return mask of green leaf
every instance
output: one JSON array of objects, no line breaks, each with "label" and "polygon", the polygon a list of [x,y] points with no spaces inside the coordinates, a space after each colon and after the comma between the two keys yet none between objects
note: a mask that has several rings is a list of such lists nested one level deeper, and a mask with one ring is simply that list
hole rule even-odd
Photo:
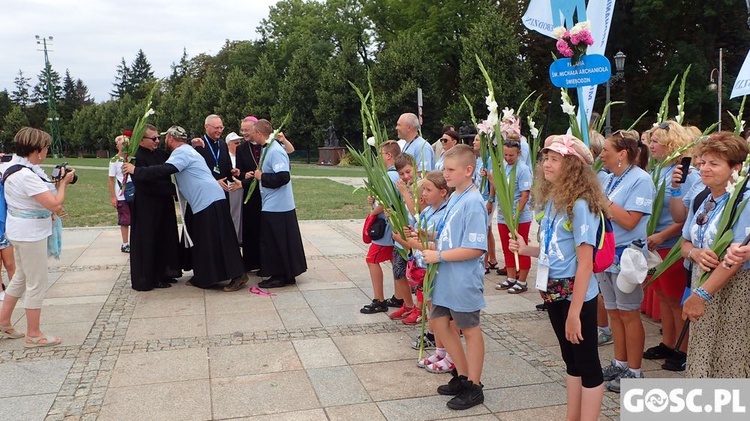
[{"label": "green leaf", "polygon": [[678,261],[681,257],[681,246],[684,241],[684,238],[680,237],[676,244],[672,247],[661,263],[655,268],[654,274],[649,277],[643,284],[643,288],[646,289],[655,280],[665,272],[670,267]]}]

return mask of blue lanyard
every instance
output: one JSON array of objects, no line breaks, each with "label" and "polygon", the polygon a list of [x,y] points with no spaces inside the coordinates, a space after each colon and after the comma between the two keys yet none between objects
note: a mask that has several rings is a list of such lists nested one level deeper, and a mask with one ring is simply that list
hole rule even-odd
[{"label": "blue lanyard", "polygon": [[[728,198],[730,194],[726,193],[716,201],[716,205],[714,209],[708,216],[708,221],[703,225],[698,227],[698,231],[699,249],[704,247],[703,243],[704,237],[712,221],[716,215],[720,213],[720,209],[724,206],[725,202]],[[703,208],[707,201],[711,200],[712,196],[710,195],[706,198],[701,206]],[[705,246],[708,247],[708,244]]]},{"label": "blue lanyard", "polygon": [[[615,177],[612,173],[612,178],[610,179],[606,188],[605,189],[605,193],[608,197],[618,186],[627,174],[629,173],[633,166],[632,167],[632,163],[622,174],[620,177]],[[615,182],[615,178],[617,179]]]},{"label": "blue lanyard", "polygon": [[206,144],[211,152],[211,153],[215,160],[215,162],[217,166],[219,165],[219,161],[221,149],[219,144],[218,144],[221,140],[217,141],[217,151],[215,154],[211,144],[212,140],[209,139],[207,135],[204,134],[204,139]]},{"label": "blue lanyard", "polygon": [[462,192],[451,206],[445,213],[438,227],[436,236],[436,240],[439,242],[442,231],[444,228],[451,211],[453,207],[460,202],[464,195],[475,187],[474,185],[470,185],[467,189]]},{"label": "blue lanyard", "polygon": [[428,216],[427,216],[425,212],[425,218],[424,223],[426,228],[426,224],[429,223],[430,219],[436,214],[447,207],[448,201],[446,201],[443,203]]},{"label": "blue lanyard", "polygon": [[[547,217],[548,223],[545,228],[544,250],[544,254],[548,256],[549,247],[550,245],[556,219],[557,215],[556,211],[555,214],[550,222],[549,217]],[[548,207],[547,216],[552,212],[551,201],[547,207]]]}]

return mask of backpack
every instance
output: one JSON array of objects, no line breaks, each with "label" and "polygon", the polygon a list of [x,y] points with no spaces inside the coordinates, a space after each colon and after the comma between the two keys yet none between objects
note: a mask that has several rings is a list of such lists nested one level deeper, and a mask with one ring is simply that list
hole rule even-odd
[{"label": "backpack", "polygon": [[3,238],[5,235],[6,221],[7,215],[7,204],[5,199],[4,190],[4,184],[6,179],[11,175],[16,172],[21,170],[26,167],[20,164],[14,164],[7,168],[5,172],[1,174],[0,185],[0,238]]},{"label": "backpack", "polygon": [[593,251],[593,273],[600,273],[607,269],[614,263],[615,251],[615,237],[611,221],[600,212],[600,218],[601,222],[598,227],[596,236],[597,240],[597,244]]}]

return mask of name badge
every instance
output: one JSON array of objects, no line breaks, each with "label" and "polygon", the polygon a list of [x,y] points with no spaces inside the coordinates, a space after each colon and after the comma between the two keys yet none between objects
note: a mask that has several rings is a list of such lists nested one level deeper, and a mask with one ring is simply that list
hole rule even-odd
[{"label": "name badge", "polygon": [[213,172],[215,172],[217,174],[221,173],[220,172],[218,165],[217,165],[213,168]]},{"label": "name badge", "polygon": [[549,258],[546,253],[541,252],[538,259],[537,273],[535,285],[536,289],[542,292],[546,292],[549,276]]}]

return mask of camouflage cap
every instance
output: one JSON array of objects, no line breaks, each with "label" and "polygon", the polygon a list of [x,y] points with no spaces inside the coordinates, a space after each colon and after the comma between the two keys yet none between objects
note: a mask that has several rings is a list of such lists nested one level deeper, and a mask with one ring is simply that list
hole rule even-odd
[{"label": "camouflage cap", "polygon": [[161,133],[162,136],[166,135],[170,135],[178,139],[187,139],[188,137],[186,130],[179,126],[175,125],[173,125],[165,132]]}]

